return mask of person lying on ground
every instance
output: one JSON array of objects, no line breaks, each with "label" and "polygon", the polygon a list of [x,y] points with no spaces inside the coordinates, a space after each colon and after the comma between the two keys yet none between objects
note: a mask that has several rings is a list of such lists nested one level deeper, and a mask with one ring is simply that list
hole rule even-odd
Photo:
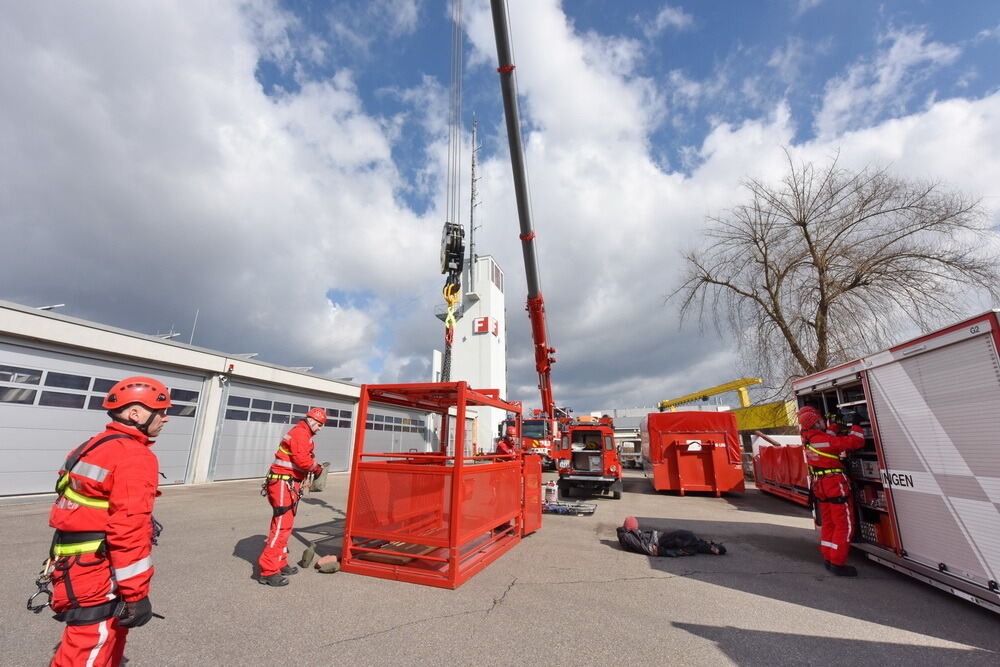
[{"label": "person lying on ground", "polygon": [[675,557],[703,554],[724,555],[727,550],[723,544],[701,539],[691,531],[681,529],[664,532],[653,530],[641,530],[636,517],[628,516],[624,521],[622,526],[617,528],[618,541],[625,550],[652,556]]}]

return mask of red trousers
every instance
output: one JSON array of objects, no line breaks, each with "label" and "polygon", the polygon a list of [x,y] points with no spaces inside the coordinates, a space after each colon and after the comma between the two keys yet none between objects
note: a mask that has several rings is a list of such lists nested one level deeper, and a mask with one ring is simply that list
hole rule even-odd
[{"label": "red trousers", "polygon": [[292,529],[299,499],[301,495],[301,481],[287,481],[270,478],[267,482],[267,498],[273,510],[267,541],[258,561],[261,576],[267,576],[279,572],[287,563],[287,545]]},{"label": "red trousers", "polygon": [[[851,537],[854,529],[853,512],[853,504],[850,497],[851,489],[847,478],[841,473],[821,476],[813,485],[813,492],[818,502],[821,524],[819,549],[825,560],[835,565],[844,565],[848,559]],[[824,502],[825,500],[845,498],[847,502]]]},{"label": "red trousers", "polygon": [[[112,578],[110,562],[104,554],[92,553],[60,558],[56,561],[52,576],[53,596],[51,605],[54,612],[63,612],[75,607],[92,607],[106,603],[117,597],[116,587]],[[67,625],[51,663],[53,667],[100,666],[118,666],[121,661],[129,628],[119,628],[116,618],[85,625]]]},{"label": "red trousers", "polygon": [[109,619],[92,625],[66,626],[60,643],[51,662],[49,667],[117,667],[121,663],[129,628],[119,627],[117,619]]}]

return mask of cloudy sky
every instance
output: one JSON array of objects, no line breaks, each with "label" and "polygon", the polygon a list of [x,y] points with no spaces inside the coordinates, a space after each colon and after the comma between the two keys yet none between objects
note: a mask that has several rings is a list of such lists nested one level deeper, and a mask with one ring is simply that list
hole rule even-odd
[{"label": "cloudy sky", "polygon": [[[444,214],[451,26],[444,0],[302,0],[91,2],[5,2],[0,9],[0,240],[0,299],[31,305],[66,303],[65,314],[148,333],[178,331],[198,345],[366,382],[427,380],[431,349],[442,346],[442,329],[431,311],[440,300],[439,243]],[[636,0],[508,0],[537,241],[552,344],[560,350],[553,374],[557,401],[581,411],[644,405],[743,376],[733,354],[740,338],[679,324],[676,306],[664,299],[678,281],[681,249],[697,244],[706,219],[742,201],[741,178],[780,179],[786,146],[797,159],[824,160],[838,150],[844,166],[887,165],[900,176],[935,179],[982,199],[995,225],[1000,223],[1000,6],[995,0],[876,2],[865,0],[656,1]],[[520,252],[488,2],[465,0],[464,131],[476,112],[481,138],[477,245],[506,271],[511,398],[537,403]]]}]

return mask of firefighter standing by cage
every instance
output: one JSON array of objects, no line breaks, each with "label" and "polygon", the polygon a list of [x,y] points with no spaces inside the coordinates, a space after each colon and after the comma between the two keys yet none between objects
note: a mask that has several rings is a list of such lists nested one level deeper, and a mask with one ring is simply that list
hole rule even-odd
[{"label": "firefighter standing by cage", "polygon": [[844,452],[861,448],[865,443],[859,416],[854,416],[848,435],[837,435],[831,426],[828,430],[826,421],[815,407],[805,405],[797,413],[806,460],[812,479],[811,492],[817,504],[817,513],[820,523],[820,547],[827,569],[837,576],[856,576],[858,571],[852,566],[846,565],[853,527],[850,483],[846,476],[840,456]]},{"label": "firefighter standing by cage", "polygon": [[515,455],[519,452],[519,447],[517,443],[516,430],[514,426],[508,426],[506,429],[505,436],[498,441],[496,447],[496,453],[503,455]]},{"label": "firefighter standing by cage", "polygon": [[313,408],[309,410],[304,418],[287,433],[282,440],[265,480],[264,491],[273,511],[268,537],[258,562],[260,571],[258,581],[262,584],[273,586],[283,586],[289,584],[286,575],[297,574],[298,568],[287,564],[287,547],[302,490],[302,482],[309,474],[320,475],[325,469],[315,461],[313,437],[326,424],[326,412],[321,408]]},{"label": "firefighter standing by cage", "polygon": [[80,665],[115,666],[121,662],[129,628],[145,625],[153,616],[149,593],[154,569],[149,555],[159,528],[151,516],[158,483],[158,459],[149,448],[168,420],[165,413],[171,404],[167,388],[155,379],[132,376],[114,385],[102,403],[112,420],[103,431],[75,449],[64,464],[56,489],[59,495],[50,513],[50,524],[55,530],[48,567],[53,585],[51,608],[66,627],[51,663],[55,667]]}]

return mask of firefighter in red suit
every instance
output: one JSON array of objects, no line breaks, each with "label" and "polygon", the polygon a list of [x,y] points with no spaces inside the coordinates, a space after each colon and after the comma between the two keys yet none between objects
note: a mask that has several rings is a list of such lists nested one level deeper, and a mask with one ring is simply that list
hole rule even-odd
[{"label": "firefighter in red suit", "polygon": [[827,569],[837,576],[856,576],[858,571],[852,566],[846,565],[853,528],[851,493],[851,487],[844,470],[840,455],[850,450],[855,450],[864,446],[864,430],[855,422],[846,435],[838,435],[834,428],[827,428],[826,421],[817,409],[811,406],[804,406],[797,413],[806,460],[812,479],[812,493],[817,503],[821,522],[820,547]]},{"label": "firefighter in red suit", "polygon": [[288,584],[286,576],[296,574],[298,569],[287,564],[287,544],[292,530],[304,479],[310,474],[319,475],[324,468],[315,461],[313,437],[326,424],[326,412],[320,408],[313,408],[283,438],[265,480],[265,492],[273,511],[268,538],[258,561],[260,583],[272,586],[284,586]]},{"label": "firefighter in red suit", "polygon": [[158,461],[150,447],[168,420],[165,413],[171,404],[168,390],[161,382],[144,376],[125,379],[113,386],[102,403],[112,420],[103,431],[75,449],[64,464],[56,489],[59,494],[50,513],[50,524],[55,530],[51,552],[52,607],[56,619],[67,624],[50,665],[55,666],[119,666],[129,629],[144,625],[153,617],[149,594],[153,570],[150,551],[155,540],[152,512],[158,484]]},{"label": "firefighter in red suit", "polygon": [[497,442],[496,451],[497,454],[508,455],[514,455],[518,453],[518,448],[516,444],[516,431],[515,427],[511,426],[506,429],[506,436]]}]

